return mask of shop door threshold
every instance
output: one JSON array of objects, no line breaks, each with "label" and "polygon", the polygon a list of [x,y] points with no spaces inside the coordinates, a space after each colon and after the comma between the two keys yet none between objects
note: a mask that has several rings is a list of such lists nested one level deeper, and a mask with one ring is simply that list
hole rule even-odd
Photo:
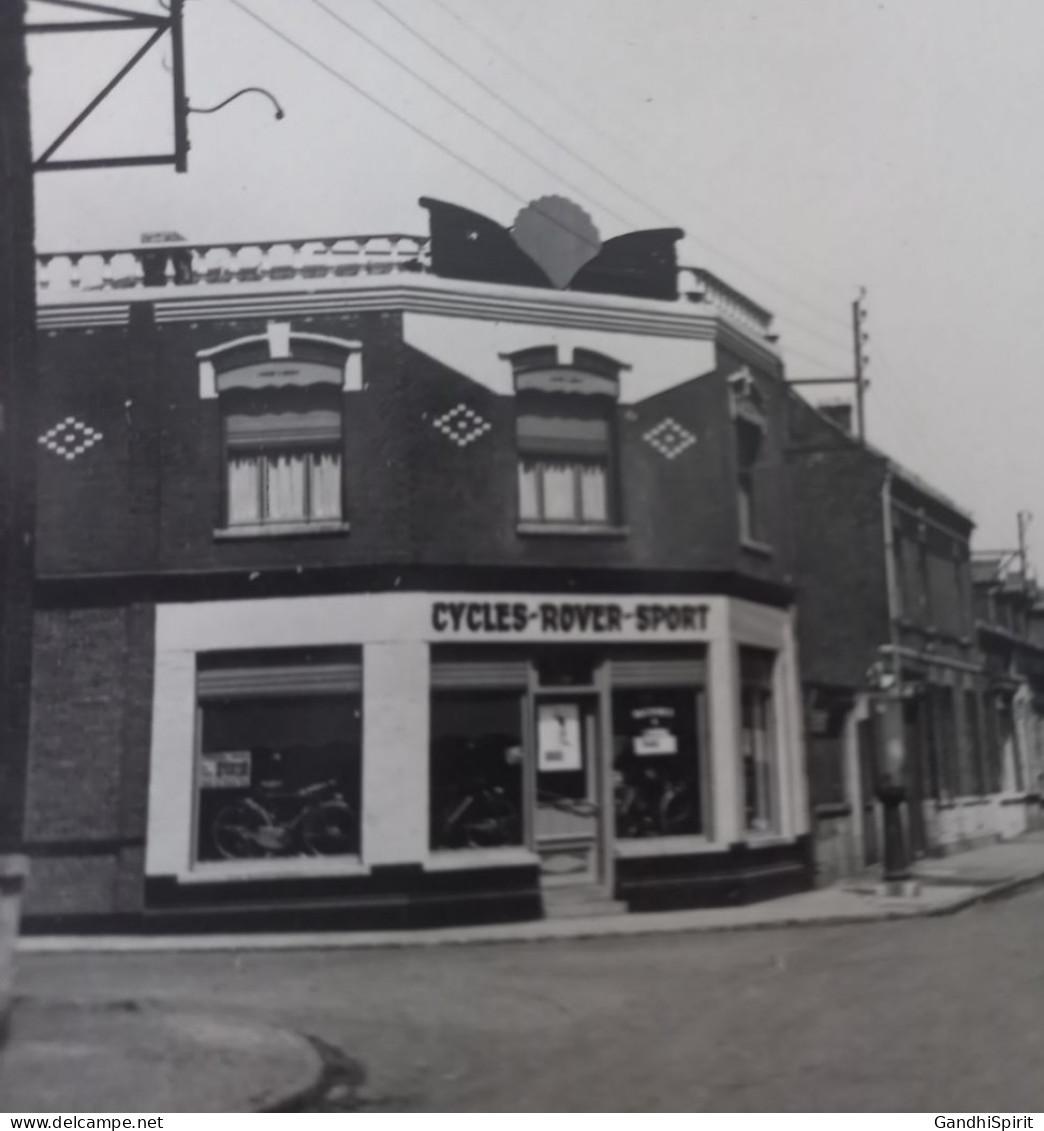
[{"label": "shop door threshold", "polygon": [[546,917],[550,919],[579,918],[590,918],[625,914],[628,909],[626,902],[615,900],[594,886],[577,884],[576,885],[545,887],[543,894],[544,906]]}]

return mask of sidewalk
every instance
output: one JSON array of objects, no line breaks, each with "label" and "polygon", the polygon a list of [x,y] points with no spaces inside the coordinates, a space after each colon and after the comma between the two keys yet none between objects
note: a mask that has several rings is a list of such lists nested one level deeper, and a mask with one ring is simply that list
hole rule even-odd
[{"label": "sidewalk", "polygon": [[880,895],[873,877],[845,881],[833,886],[745,906],[642,914],[633,914],[404,931],[334,932],[176,936],[23,937],[18,948],[23,953],[107,951],[143,952],[148,951],[271,950],[393,948],[461,944],[535,941],[855,923],[951,914],[975,903],[1004,895],[1044,878],[1044,831],[1007,842],[920,863],[914,871],[921,888],[917,896],[890,898]]},{"label": "sidewalk", "polygon": [[275,1028],[225,1020],[133,1002],[87,1003],[44,1002],[24,999],[15,1002],[10,1043],[0,1055],[0,1112],[79,1113],[247,1112],[284,1109],[316,1087],[324,1068],[317,1051],[301,1036]]}]

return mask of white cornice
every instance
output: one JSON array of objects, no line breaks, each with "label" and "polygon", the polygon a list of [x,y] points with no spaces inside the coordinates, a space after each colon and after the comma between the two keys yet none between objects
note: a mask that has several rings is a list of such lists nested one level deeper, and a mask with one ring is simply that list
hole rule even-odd
[{"label": "white cornice", "polygon": [[713,340],[728,330],[728,337],[749,344],[761,355],[776,356],[775,348],[764,340],[755,341],[730,326],[710,307],[681,300],[666,301],[447,280],[432,276],[399,274],[382,278],[372,276],[302,281],[282,287],[269,282],[129,288],[115,303],[112,291],[48,292],[39,297],[38,323],[41,329],[85,328],[126,324],[132,303],[153,303],[158,324],[360,312],[385,310],[544,325],[686,339]]}]

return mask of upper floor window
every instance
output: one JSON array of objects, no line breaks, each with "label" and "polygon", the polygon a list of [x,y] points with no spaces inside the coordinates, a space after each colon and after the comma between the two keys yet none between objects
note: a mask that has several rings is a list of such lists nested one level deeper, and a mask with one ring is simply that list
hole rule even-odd
[{"label": "upper floor window", "polygon": [[756,473],[763,456],[767,423],[764,398],[749,370],[744,368],[729,378],[729,389],[734,428],[737,476],[737,501],[741,541],[750,543],[762,542],[764,535],[762,510],[758,495]]},{"label": "upper floor window", "polygon": [[742,540],[748,542],[759,541],[762,533],[761,516],[755,486],[755,470],[759,462],[763,441],[763,433],[761,429],[746,420],[740,419],[735,422],[737,459],[737,482],[740,534]]},{"label": "upper floor window", "polygon": [[289,323],[270,323],[265,334],[237,340],[199,353],[201,397],[218,399],[222,431],[223,514],[225,534],[320,530],[342,526],[345,515],[342,462],[344,391],[361,389],[360,344],[313,334],[292,332]]},{"label": "upper floor window", "polygon": [[221,394],[225,449],[226,516],[228,527],[337,521],[343,518],[341,451],[343,444],[340,388],[319,383],[303,388],[280,387],[230,390]]},{"label": "upper floor window", "polygon": [[519,516],[521,523],[563,527],[598,528],[617,523],[615,409],[620,365],[605,357],[576,350],[572,366],[558,366],[556,349],[530,350],[513,356],[517,405],[517,434]]}]

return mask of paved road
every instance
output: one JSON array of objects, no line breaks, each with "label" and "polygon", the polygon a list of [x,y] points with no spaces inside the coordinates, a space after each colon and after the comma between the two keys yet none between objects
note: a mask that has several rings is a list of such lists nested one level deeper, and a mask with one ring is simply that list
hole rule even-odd
[{"label": "paved road", "polygon": [[366,1062],[375,1106],[391,1111],[1037,1111],[1044,1095],[1044,888],[1005,902],[979,906],[954,917],[915,922],[633,939],[388,951],[106,956],[26,956],[21,960],[20,989],[38,996],[159,1000],[287,1025],[322,1038]]}]

